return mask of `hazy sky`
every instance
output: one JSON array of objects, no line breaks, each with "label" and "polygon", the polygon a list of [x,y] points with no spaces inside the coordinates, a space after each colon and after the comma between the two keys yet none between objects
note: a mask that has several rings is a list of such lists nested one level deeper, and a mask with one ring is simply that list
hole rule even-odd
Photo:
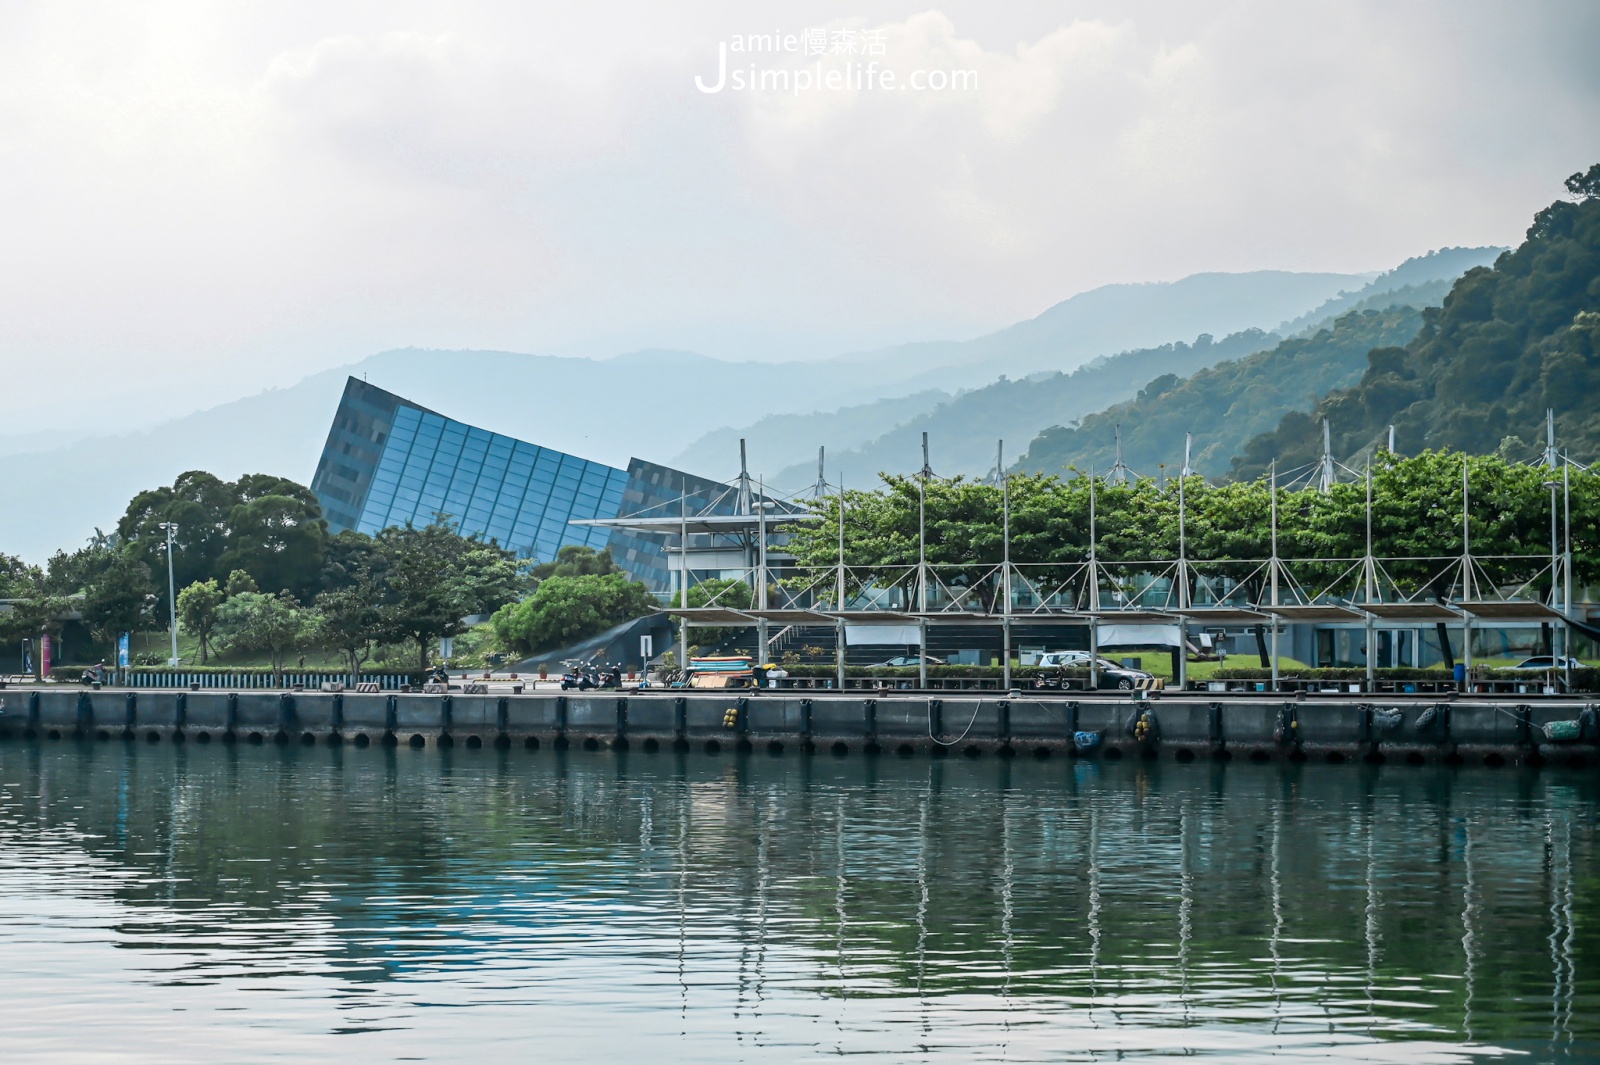
[{"label": "hazy sky", "polygon": [[[1106,282],[1173,279],[1200,270],[1371,270],[1439,245],[1516,243],[1533,211],[1561,194],[1560,179],[1600,157],[1600,3],[1020,3],[639,3],[159,2],[106,4],[12,0],[0,6],[0,345],[10,397],[92,388],[141,421],[162,388],[179,388],[174,413],[402,345],[596,354],[667,345],[732,358],[789,358],[910,339],[966,335],[1032,315],[1068,295]],[[858,82],[874,61],[872,87],[699,91],[717,80],[719,50],[753,34],[796,35],[797,52],[728,52],[729,65]],[[61,418],[61,407],[9,403],[0,433],[34,429]]]}]

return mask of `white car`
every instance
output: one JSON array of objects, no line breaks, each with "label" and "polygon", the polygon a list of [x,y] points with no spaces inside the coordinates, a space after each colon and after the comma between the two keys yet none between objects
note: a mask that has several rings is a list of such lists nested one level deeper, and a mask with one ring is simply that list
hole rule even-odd
[{"label": "white car", "polygon": [[1041,668],[1071,668],[1076,667],[1087,668],[1092,657],[1090,652],[1082,650],[1047,652],[1041,653],[1036,665]]}]

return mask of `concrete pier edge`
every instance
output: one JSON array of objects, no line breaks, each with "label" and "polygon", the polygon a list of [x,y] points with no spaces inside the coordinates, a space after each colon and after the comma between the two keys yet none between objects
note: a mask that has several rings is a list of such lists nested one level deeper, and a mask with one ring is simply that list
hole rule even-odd
[{"label": "concrete pier edge", "polygon": [[[837,693],[657,691],[502,695],[149,690],[125,691],[55,688],[9,689],[0,708],[0,740],[124,740],[153,743],[442,748],[623,750],[958,757],[1090,757],[1108,760],[1341,762],[1592,767],[1600,763],[1600,705],[1580,698],[1523,703],[1479,697],[1340,697],[1231,700],[1215,692],[1172,695],[1146,700],[1123,695],[1000,693]],[[1552,741],[1543,726],[1560,721],[1577,721],[1577,739]],[[1099,740],[1082,751],[1073,737],[1085,732]]]}]

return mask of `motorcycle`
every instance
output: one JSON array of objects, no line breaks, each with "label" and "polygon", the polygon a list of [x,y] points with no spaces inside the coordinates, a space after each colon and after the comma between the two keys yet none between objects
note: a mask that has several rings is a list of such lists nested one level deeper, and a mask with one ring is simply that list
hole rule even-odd
[{"label": "motorcycle", "polygon": [[581,668],[574,668],[563,673],[561,681],[561,690],[565,691],[574,689],[582,691],[593,690],[599,686],[598,682],[592,672]]}]

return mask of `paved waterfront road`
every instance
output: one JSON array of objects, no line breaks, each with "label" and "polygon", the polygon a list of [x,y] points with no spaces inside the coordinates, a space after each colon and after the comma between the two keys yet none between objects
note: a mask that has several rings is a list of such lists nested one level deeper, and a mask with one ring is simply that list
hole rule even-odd
[{"label": "paved waterfront road", "polygon": [[8,1062],[493,1061],[799,1061],[858,1056],[887,1061],[1068,1061],[1208,1056],[1220,1061],[1466,1061],[1518,1050],[1518,1060],[1593,1060],[1600,1051],[1600,799],[1592,773],[1309,766],[742,757],[629,753],[281,749],[14,741],[0,747],[0,1059]]}]

